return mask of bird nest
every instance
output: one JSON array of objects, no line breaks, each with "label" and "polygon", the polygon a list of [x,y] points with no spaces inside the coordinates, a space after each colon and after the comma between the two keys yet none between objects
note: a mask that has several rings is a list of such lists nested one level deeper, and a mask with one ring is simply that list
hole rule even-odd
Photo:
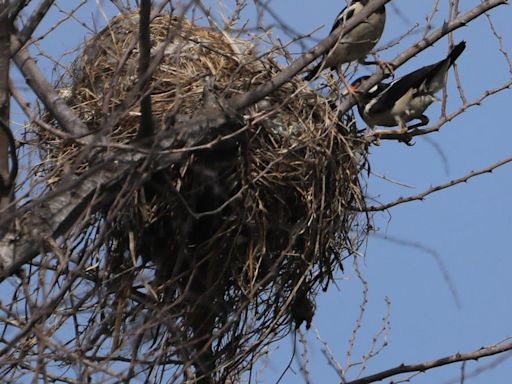
[{"label": "bird nest", "polygon": [[[153,349],[167,348],[166,355],[174,364],[192,362],[197,374],[214,377],[220,382],[241,372],[265,345],[289,330],[292,324],[310,323],[314,310],[314,299],[320,288],[326,288],[342,267],[343,259],[355,253],[367,231],[367,218],[356,213],[354,208],[365,206],[359,176],[366,163],[366,146],[348,127],[348,122],[341,121],[327,99],[310,89],[308,84],[299,79],[293,79],[259,103],[242,112],[242,121],[226,125],[224,139],[204,143],[168,168],[159,170],[140,186],[122,189],[124,205],[104,208],[95,219],[96,233],[106,233],[103,243],[104,269],[98,276],[99,280],[115,279],[118,288],[101,305],[117,307],[111,346],[121,346],[128,336],[128,319],[143,318],[143,325],[135,332],[161,341],[145,347],[146,357]],[[197,114],[212,98],[227,100],[271,79],[281,69],[277,62],[285,57],[282,50],[258,56],[254,42],[216,29],[197,26],[187,21],[163,15],[152,19],[151,26],[152,53],[164,50],[163,59],[153,75],[150,90],[154,116],[161,134],[172,116]],[[69,105],[94,134],[99,130],[106,116],[121,104],[137,79],[138,63],[138,15],[115,17],[109,25],[86,43],[83,52],[73,65],[66,86],[60,84]],[[74,163],[76,174],[87,168],[81,146],[42,130],[39,134],[50,184],[58,182]],[[135,104],[110,132],[101,132],[103,143],[131,145],[140,122],[139,105]]]}]

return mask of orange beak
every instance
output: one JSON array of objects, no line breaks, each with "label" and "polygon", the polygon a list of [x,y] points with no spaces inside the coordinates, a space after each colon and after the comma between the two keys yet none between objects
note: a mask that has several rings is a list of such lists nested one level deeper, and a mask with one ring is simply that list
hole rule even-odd
[{"label": "orange beak", "polygon": [[355,85],[351,85],[346,88],[342,93],[342,96],[346,97],[346,96],[350,95],[348,94],[354,95],[357,93],[359,86],[359,84]]}]

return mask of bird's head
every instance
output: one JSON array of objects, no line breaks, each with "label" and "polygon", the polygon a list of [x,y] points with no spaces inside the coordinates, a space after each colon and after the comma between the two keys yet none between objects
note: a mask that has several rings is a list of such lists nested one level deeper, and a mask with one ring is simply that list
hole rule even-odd
[{"label": "bird's head", "polygon": [[[349,3],[352,5],[358,3],[363,6],[369,5],[368,4],[372,1],[370,0],[353,0]],[[384,5],[378,9],[377,12],[378,13],[384,12],[385,11],[385,7]]]},{"label": "bird's head", "polygon": [[385,87],[381,82],[375,85],[369,90],[363,94],[359,91],[362,84],[372,76],[362,76],[353,81],[348,88],[343,91],[342,96],[346,96],[349,94],[357,94],[361,98],[370,100],[379,94],[382,90],[383,86]]}]

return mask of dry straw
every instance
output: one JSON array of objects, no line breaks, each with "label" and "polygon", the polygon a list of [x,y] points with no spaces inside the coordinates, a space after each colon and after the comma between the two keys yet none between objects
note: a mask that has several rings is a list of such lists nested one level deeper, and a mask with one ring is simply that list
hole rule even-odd
[{"label": "dry straw", "polygon": [[[192,364],[198,374],[214,377],[217,381],[234,380],[256,358],[263,347],[304,321],[309,324],[314,311],[314,299],[320,288],[326,288],[339,273],[343,258],[354,254],[367,233],[367,219],[349,208],[365,205],[359,176],[366,163],[366,147],[337,115],[327,100],[300,79],[294,79],[261,102],[245,111],[242,119],[225,127],[226,139],[201,144],[202,148],[191,152],[179,163],[154,173],[145,184],[121,190],[123,204],[107,207],[94,219],[96,234],[103,235],[100,268],[95,269],[95,287],[114,286],[99,306],[115,308],[109,331],[95,340],[114,350],[127,345],[132,353],[144,351],[144,356],[159,355],[154,364]],[[150,91],[159,134],[170,128],[174,116],[200,113],[212,100],[219,101],[246,92],[267,81],[281,69],[276,62],[284,58],[279,51],[259,56],[253,40],[236,37],[217,29],[200,27],[168,16],[157,16],[151,22],[152,52],[166,51],[153,76]],[[119,105],[137,80],[138,50],[137,39],[138,15],[114,17],[110,25],[87,42],[83,52],[73,65],[66,89],[68,102],[92,132],[113,148],[131,144],[139,124],[139,107],[136,103],[111,132],[97,132],[105,117]],[[52,182],[57,181],[72,168],[76,174],[87,168],[81,146],[42,130],[40,134],[45,156],[46,172],[53,175]],[[132,339],[147,341],[134,348]],[[134,330],[130,323],[144,324]],[[177,139],[174,149],[181,147]]]}]

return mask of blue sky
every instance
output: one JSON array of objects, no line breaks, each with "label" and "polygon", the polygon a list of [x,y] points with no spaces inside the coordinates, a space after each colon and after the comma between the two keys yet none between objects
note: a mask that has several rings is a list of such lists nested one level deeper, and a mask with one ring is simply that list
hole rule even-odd
[{"label": "blue sky", "polygon": [[[512,308],[510,297],[512,285],[512,254],[510,245],[512,222],[509,204],[512,188],[511,165],[466,183],[430,196],[425,201],[409,203],[374,216],[378,235],[370,237],[359,266],[369,285],[368,305],[353,359],[366,351],[386,312],[385,297],[391,301],[389,344],[378,357],[368,362],[367,374],[403,363],[415,363],[462,351],[471,351],[512,336]],[[512,104],[509,90],[486,100],[481,106],[473,108],[426,139],[417,138],[415,147],[384,141],[381,146],[371,148],[371,165],[373,173],[369,181],[369,194],[384,203],[401,196],[416,194],[434,185],[459,177],[512,155],[512,132],[508,116]],[[454,34],[455,41],[466,40],[469,46],[458,61],[462,82],[469,100],[509,79],[508,67],[499,52],[497,42],[489,31],[487,21],[482,17]],[[340,362],[344,362],[347,345],[361,302],[361,285],[348,261],[345,274],[340,274],[339,291],[334,288],[319,298],[314,325]],[[277,14],[297,31],[306,33],[326,24],[315,36],[324,37],[344,2],[340,0],[307,1],[275,0],[270,3]],[[435,0],[395,0],[388,8],[388,22],[380,45],[398,37],[417,22],[422,25]],[[338,383],[336,373],[328,366],[312,328],[307,334],[312,383]],[[397,69],[397,77],[440,59],[447,53],[446,38]],[[289,360],[290,338],[275,346],[263,378],[264,383],[273,383]],[[56,56],[83,41],[84,29],[74,22],[67,22],[56,33],[61,44],[51,48]],[[502,6],[490,13],[508,49],[512,52],[512,7]],[[506,382],[512,373],[512,357],[507,361],[467,382],[474,384]],[[414,383],[445,383],[459,375],[460,365],[427,372],[415,378]],[[400,51],[410,46],[421,35],[415,35],[381,54],[382,59],[391,59]],[[460,300],[458,307],[432,252],[436,254],[448,272]],[[454,111],[460,103],[450,75],[448,111]],[[90,8],[80,14],[80,20],[91,20],[91,15],[104,24],[92,1]],[[447,14],[447,0],[440,0],[440,15],[435,19],[434,27],[440,27]],[[301,374],[288,372],[282,383],[302,383]],[[440,106],[434,106],[426,112],[433,123],[439,118]],[[488,364],[493,358],[467,364],[468,372],[480,364]],[[462,11],[469,9],[480,1],[461,1]],[[406,188],[374,176],[381,175],[412,187]],[[418,243],[432,251],[427,253],[418,247],[398,244],[403,242]],[[50,77],[51,65],[40,62]],[[358,73],[367,74],[367,69],[360,68]],[[386,235],[398,241],[385,240]]]}]

